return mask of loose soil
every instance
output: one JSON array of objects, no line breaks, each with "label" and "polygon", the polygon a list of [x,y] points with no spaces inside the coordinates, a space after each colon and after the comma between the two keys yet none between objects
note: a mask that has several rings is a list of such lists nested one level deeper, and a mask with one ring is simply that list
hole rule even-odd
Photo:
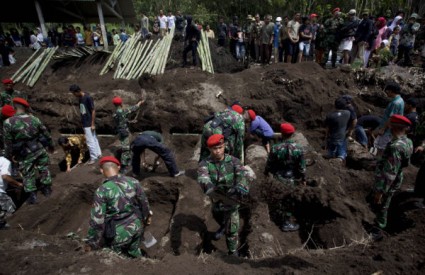
[{"label": "loose soil", "polygon": [[[102,76],[98,75],[105,59],[91,57],[86,60],[48,67],[33,89],[19,83],[15,89],[26,91],[35,114],[47,125],[56,140],[62,133],[81,133],[77,101],[68,91],[69,85],[76,83],[95,98],[98,134],[113,134],[113,128],[111,99],[116,95],[122,96],[126,105],[136,104],[140,96],[140,85],[147,91],[147,100],[135,123],[130,125],[134,132],[151,129],[163,132],[166,144],[174,151],[179,168],[186,170],[186,175],[178,178],[169,178],[163,164],[155,173],[143,173],[141,181],[151,203],[154,214],[153,224],[146,229],[159,241],[156,245],[145,250],[149,258],[127,259],[106,250],[86,253],[81,249],[86,232],[93,193],[103,180],[97,168],[83,165],[66,174],[60,169],[64,154],[59,150],[51,156],[51,170],[54,178],[52,198],[45,199],[41,194],[38,205],[22,205],[10,219],[11,229],[0,231],[1,267],[4,274],[73,274],[77,273],[98,274],[135,273],[141,270],[148,274],[164,274],[172,272],[176,274],[273,274],[277,273],[300,274],[371,274],[379,271],[383,274],[423,274],[425,265],[425,211],[411,208],[412,196],[409,190],[413,185],[417,171],[417,167],[411,166],[406,170],[402,192],[395,197],[392,209],[399,209],[390,218],[389,228],[383,241],[372,243],[366,231],[374,217],[365,199],[373,183],[373,171],[354,165],[349,168],[323,158],[324,118],[333,108],[333,102],[341,94],[351,94],[360,113],[381,114],[388,100],[382,92],[384,81],[391,78],[401,82],[405,96],[425,97],[423,89],[424,73],[391,66],[381,71],[355,72],[345,69],[324,70],[314,63],[278,64],[264,67],[254,66],[243,71],[238,63],[228,61],[228,53],[217,57],[213,64],[227,64],[222,73],[211,75],[197,69],[177,68],[181,49],[175,46],[165,74],[152,81],[140,81],[112,80],[112,72]],[[196,181],[198,135],[180,135],[201,133],[204,118],[212,112],[223,109],[237,100],[269,121],[276,132],[281,121],[290,121],[307,140],[308,186],[295,188],[289,195],[295,200],[295,217],[302,226],[298,232],[286,233],[280,232],[273,208],[275,201],[289,194],[275,181],[264,177],[262,171],[266,159],[258,142],[249,138],[246,142],[247,155],[256,150],[247,162],[258,176],[252,184],[250,207],[241,208],[241,258],[227,257],[225,240],[211,241],[211,235],[218,227],[210,212],[210,202],[203,194]],[[1,78],[10,77],[31,53],[20,48],[17,52],[18,64],[12,67],[0,69]],[[118,151],[115,137],[102,137],[101,144],[105,156]],[[148,160],[153,161],[153,154],[148,154]],[[220,91],[224,97],[215,98]],[[401,223],[400,217],[410,222]]]}]

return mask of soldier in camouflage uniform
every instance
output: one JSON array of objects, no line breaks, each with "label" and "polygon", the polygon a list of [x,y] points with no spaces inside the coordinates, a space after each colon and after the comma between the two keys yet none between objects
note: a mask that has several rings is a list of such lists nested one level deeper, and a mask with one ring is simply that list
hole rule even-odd
[{"label": "soldier in camouflage uniform", "polygon": [[[13,107],[14,106],[9,105],[5,105],[1,108],[0,123],[0,136],[3,137],[3,127],[4,121],[10,117],[14,116],[16,112]],[[2,142],[0,142],[0,152],[3,152],[4,154],[4,143]]]},{"label": "soldier in camouflage uniform", "polygon": [[255,20],[253,24],[252,34],[252,38],[253,44],[255,48],[255,62],[260,62],[260,57],[261,39],[261,35],[260,37],[261,30],[264,24],[264,22],[260,20],[260,15],[258,14],[255,15]]},{"label": "soldier in camouflage uniform", "polygon": [[[299,183],[305,185],[305,181],[306,165],[303,150],[300,145],[296,144],[292,139],[295,129],[290,123],[282,123],[280,127],[282,135],[282,143],[273,146],[269,155],[265,170],[266,177],[271,172],[277,180],[283,183],[287,189],[291,190]],[[295,231],[299,229],[299,225],[290,222],[294,205],[293,201],[289,198],[284,198],[277,207],[277,211],[283,222],[280,228],[283,232]]]},{"label": "soldier in camouflage uniform", "polygon": [[4,86],[4,90],[0,95],[0,107],[2,107],[5,105],[11,105],[12,103],[13,98],[17,97],[21,97],[22,98],[27,99],[25,93],[15,90],[14,89],[14,84],[13,80],[9,79],[4,79],[2,82]]},{"label": "soldier in camouflage uniform", "polygon": [[22,174],[25,192],[31,193],[27,201],[30,205],[36,203],[37,197],[36,177],[35,173],[37,169],[40,176],[40,181],[42,185],[42,192],[46,197],[50,196],[52,180],[48,167],[49,163],[49,157],[44,147],[48,147],[53,152],[53,144],[50,134],[47,129],[37,117],[27,114],[26,111],[30,106],[26,100],[21,98],[14,98],[13,102],[16,109],[16,115],[7,119],[4,123],[4,141],[6,158],[16,160],[18,163],[20,173]]},{"label": "soldier in camouflage uniform", "polygon": [[324,62],[323,66],[325,66],[327,61],[329,57],[329,52],[332,51],[332,60],[331,58],[332,67],[335,68],[336,64],[338,48],[340,43],[339,34],[340,28],[344,25],[344,20],[340,16],[341,13],[339,8],[335,8],[333,11],[333,17],[326,20],[324,24],[325,32],[326,47],[325,54],[325,59],[321,62]]},{"label": "soldier in camouflage uniform", "polygon": [[227,109],[224,111],[215,113],[214,116],[209,119],[204,126],[202,135],[201,140],[201,148],[200,161],[206,159],[209,155],[209,151],[206,143],[209,137],[214,134],[222,134],[225,136],[226,144],[226,153],[235,157],[239,159],[244,163],[244,144],[245,126],[245,122],[243,116],[243,108],[238,105],[233,105],[231,109]]},{"label": "soldier in camouflage uniform", "polygon": [[[416,129],[414,130],[415,134],[415,148],[414,153],[425,153],[425,112],[422,112],[416,124]],[[417,174],[415,184],[415,188],[414,190],[416,195],[420,200],[415,204],[419,208],[425,208],[424,200],[425,198],[425,161],[423,161],[421,166]]]},{"label": "soldier in camouflage uniform", "polygon": [[117,96],[111,102],[116,106],[116,110],[113,116],[115,122],[116,130],[121,146],[121,173],[125,174],[127,172],[127,168],[130,164],[131,159],[130,142],[130,133],[128,125],[128,120],[130,115],[138,110],[143,103],[143,101],[139,101],[136,105],[126,108],[123,108],[122,103],[122,99]]},{"label": "soldier in camouflage uniform", "polygon": [[131,257],[139,257],[143,255],[140,249],[140,243],[144,233],[145,226],[151,223],[152,212],[150,208],[148,200],[139,181],[133,178],[124,176],[119,174],[120,164],[116,157],[108,156],[100,159],[100,171],[106,178],[103,183],[95,192],[93,205],[91,211],[88,233],[86,243],[86,251],[103,247],[109,247],[113,250]]},{"label": "soldier in camouflage uniform", "polygon": [[[225,149],[224,136],[220,134],[214,134],[208,138],[207,145],[210,151],[210,156],[200,162],[198,168],[198,182],[205,193],[212,198],[212,213],[214,218],[221,227],[215,234],[214,238],[218,241],[225,233],[229,255],[238,255],[238,245],[239,215],[237,199],[242,197],[248,195],[249,189],[247,178],[247,170],[244,168],[239,159],[225,153]],[[221,199],[214,195],[218,193],[225,198]],[[229,199],[231,201],[235,199],[234,203],[228,202]]]},{"label": "soldier in camouflage uniform", "polygon": [[4,229],[9,227],[5,219],[9,215],[15,212],[16,207],[12,200],[6,192],[8,183],[13,186],[19,188],[23,188],[23,184],[17,181],[11,177],[11,162],[7,159],[1,156],[0,157],[0,229]]},{"label": "soldier in camouflage uniform", "polygon": [[394,194],[401,186],[403,179],[403,168],[408,166],[413,149],[413,145],[411,140],[406,137],[406,132],[411,123],[407,118],[401,115],[393,115],[390,119],[390,126],[392,135],[392,139],[387,145],[382,156],[377,165],[375,176],[375,184],[371,194],[372,203],[372,208],[376,215],[375,224],[376,222],[377,227],[372,233],[373,239],[378,239],[382,238],[382,232],[378,229],[384,229],[387,225],[387,215],[391,200]]}]

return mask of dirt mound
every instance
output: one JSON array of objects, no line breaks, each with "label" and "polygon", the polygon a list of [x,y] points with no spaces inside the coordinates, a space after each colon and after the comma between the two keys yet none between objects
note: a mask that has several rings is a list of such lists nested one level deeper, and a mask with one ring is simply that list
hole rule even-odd
[{"label": "dirt mound", "polygon": [[[60,172],[58,166],[63,157],[62,151],[52,157],[52,168],[54,176],[54,194],[48,200],[41,197],[38,205],[21,207],[10,220],[12,230],[0,232],[0,245],[5,255],[0,260],[4,273],[30,272],[35,273],[133,273],[141,269],[149,273],[205,273],[207,263],[209,273],[342,273],[352,269],[359,273],[371,273],[381,270],[386,273],[419,273],[424,266],[424,212],[406,210],[406,219],[416,220],[416,226],[395,227],[399,216],[393,217],[389,226],[393,229],[383,242],[372,244],[365,233],[364,224],[371,223],[374,218],[365,200],[373,182],[373,172],[347,168],[323,158],[321,146],[324,138],[323,121],[327,113],[333,109],[333,102],[341,94],[351,94],[361,113],[382,113],[381,105],[373,104],[384,99],[377,85],[355,78],[356,72],[338,70],[325,70],[312,62],[291,65],[281,64],[253,68],[236,73],[210,75],[197,69],[171,69],[151,83],[142,83],[149,96],[139,115],[137,123],[130,125],[133,131],[152,129],[162,131],[168,146],[174,150],[179,168],[186,169],[186,176],[175,179],[169,177],[163,164],[154,174],[144,173],[142,184],[153,207],[154,217],[152,225],[146,229],[158,239],[158,244],[146,250],[151,259],[128,260],[106,251],[82,253],[81,240],[87,232],[90,205],[94,191],[103,179],[95,167],[81,166],[67,174]],[[261,153],[262,147],[247,143],[247,162],[257,175],[252,187],[252,201],[250,207],[241,208],[242,224],[240,250],[246,258],[227,258],[225,240],[212,241],[211,236],[218,227],[210,213],[210,202],[202,193],[196,181],[197,161],[192,159],[200,137],[183,133],[200,133],[204,118],[212,112],[224,109],[236,100],[268,120],[276,131],[283,120],[293,122],[306,139],[308,166],[307,170],[308,186],[298,187],[290,195],[295,201],[295,216],[302,227],[299,232],[281,233],[273,211],[273,204],[287,194],[279,183],[262,175],[266,154]],[[50,127],[56,139],[60,133],[81,132],[77,102],[68,91],[69,84],[76,83],[95,98],[98,133],[113,133],[111,98],[115,95],[123,96],[125,104],[135,104],[140,96],[139,81],[112,80],[112,72],[98,77],[102,62],[93,64],[70,64],[48,69],[32,90],[18,84],[17,89],[27,91],[36,114]],[[105,155],[113,154],[116,149],[115,139],[105,137],[101,144]],[[412,186],[417,169],[409,166],[405,176],[405,188]],[[394,208],[405,204],[410,198],[408,192],[395,199]],[[258,151],[250,157],[248,153],[251,147]],[[12,74],[13,69],[6,69],[5,76]],[[224,97],[216,98],[216,94],[221,91]],[[152,161],[154,155],[150,154],[147,160]],[[374,98],[365,96],[373,94]]]}]

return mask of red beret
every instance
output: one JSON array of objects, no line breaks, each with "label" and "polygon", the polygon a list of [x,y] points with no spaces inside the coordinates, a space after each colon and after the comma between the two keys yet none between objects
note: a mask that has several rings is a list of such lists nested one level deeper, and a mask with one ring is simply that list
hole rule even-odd
[{"label": "red beret", "polygon": [[207,142],[207,146],[210,148],[215,146],[220,145],[224,143],[224,136],[220,134],[214,134],[208,138]]},{"label": "red beret", "polygon": [[333,12],[333,13],[338,12],[340,12],[340,7],[339,9],[338,7],[334,9]]},{"label": "red beret", "polygon": [[13,80],[11,79],[3,79],[2,82],[4,84],[14,84]]},{"label": "red beret", "polygon": [[289,123],[282,123],[280,126],[281,133],[284,134],[293,134],[295,131],[295,129],[293,125]]},{"label": "red beret", "polygon": [[1,111],[2,116],[6,118],[13,117],[16,112],[14,108],[10,105],[4,105]]},{"label": "red beret", "polygon": [[112,103],[115,105],[121,105],[122,103],[122,98],[118,96],[117,96],[113,98]]},{"label": "red beret", "polygon": [[310,18],[313,18],[318,16],[318,15],[314,13],[310,15]]},{"label": "red beret", "polygon": [[390,118],[390,122],[393,124],[398,124],[408,126],[412,125],[411,121],[406,117],[402,115],[392,115]]},{"label": "red beret", "polygon": [[30,107],[29,103],[27,102],[28,101],[24,99],[19,97],[15,97],[14,99],[13,97],[13,102],[19,104],[20,104],[26,107]]},{"label": "red beret", "polygon": [[116,165],[120,166],[120,163],[118,159],[117,159],[113,156],[104,156],[106,157],[102,157],[99,162],[99,163],[101,167],[104,163],[109,162],[115,163]]},{"label": "red beret", "polygon": [[255,120],[256,116],[255,112],[252,110],[248,110],[248,112],[249,116],[252,121]]},{"label": "red beret", "polygon": [[239,105],[236,104],[231,107],[233,111],[234,111],[240,114],[243,114],[243,110],[244,111],[242,107]]}]

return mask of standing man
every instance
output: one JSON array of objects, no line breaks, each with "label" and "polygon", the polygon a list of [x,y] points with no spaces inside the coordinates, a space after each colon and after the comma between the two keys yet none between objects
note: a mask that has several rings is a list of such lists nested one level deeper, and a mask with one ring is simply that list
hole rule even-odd
[{"label": "standing man", "polygon": [[375,184],[371,194],[372,203],[372,208],[376,215],[375,223],[376,227],[372,232],[372,236],[374,240],[382,239],[382,234],[381,230],[386,228],[387,224],[387,215],[391,200],[394,194],[401,186],[403,179],[403,168],[407,167],[409,164],[410,157],[413,151],[413,145],[411,140],[407,138],[406,133],[407,129],[411,126],[411,122],[405,117],[401,115],[392,115],[389,122],[389,126],[393,138],[387,145],[381,158],[378,163],[375,174]]},{"label": "standing man", "polygon": [[268,122],[264,120],[261,116],[257,115],[256,114],[253,110],[248,110],[245,114],[246,119],[250,124],[249,130],[251,134],[253,134],[257,136],[262,139],[262,143],[265,147],[267,153],[270,153],[270,141],[273,139],[274,133],[273,129],[271,127]]},{"label": "standing man", "polygon": [[224,47],[226,43],[226,39],[228,31],[228,27],[227,26],[224,22],[224,18],[222,17],[220,17],[219,22],[217,29],[218,39],[218,44],[219,46]]},{"label": "standing man", "polygon": [[256,62],[260,62],[261,46],[261,30],[264,24],[264,22],[260,20],[260,15],[257,13],[255,16],[254,29],[252,30],[253,32],[253,36],[255,43],[254,42],[255,48],[255,60]]},{"label": "standing man", "polygon": [[176,27],[176,31],[181,34],[184,35],[185,21],[184,17],[182,16],[180,11],[177,11],[176,16],[175,23]]},{"label": "standing man", "polygon": [[398,53],[397,60],[402,60],[404,56],[404,60],[403,65],[406,66],[412,66],[413,64],[410,56],[412,51],[414,47],[416,34],[417,34],[420,28],[420,24],[415,21],[420,18],[417,13],[413,13],[408,20],[407,24],[406,24],[401,28],[400,37],[399,48]]},{"label": "standing man", "polygon": [[141,14],[141,33],[143,38],[145,38],[149,33],[149,19],[145,14],[143,11]]},{"label": "standing man", "polygon": [[316,44],[316,39],[318,31],[321,25],[317,22],[317,14],[314,13],[310,15],[310,17],[312,28],[312,38],[310,47],[309,60],[315,60]]},{"label": "standing man", "polygon": [[350,62],[350,54],[353,46],[353,42],[355,38],[356,31],[358,26],[358,21],[356,17],[356,10],[352,9],[348,12],[348,17],[344,23],[340,30],[340,38],[342,39],[340,43],[339,48],[342,52],[343,54],[343,64],[349,64]]},{"label": "standing man", "polygon": [[167,16],[164,15],[163,10],[160,10],[159,13],[158,19],[159,23],[160,33],[161,37],[163,37],[167,34],[168,30],[168,21]]},{"label": "standing man", "polygon": [[0,95],[0,107],[2,107],[5,105],[11,105],[12,103],[13,98],[17,97],[21,97],[22,98],[27,99],[27,96],[22,92],[15,90],[14,89],[14,83],[12,79],[3,79],[2,82],[4,86],[4,90]]},{"label": "standing man", "polygon": [[272,45],[274,37],[274,30],[275,26],[273,22],[271,22],[271,15],[266,15],[265,17],[264,24],[261,29],[260,35],[261,37],[261,53],[262,63],[265,64],[269,64],[270,62],[271,57]]},{"label": "standing man", "polygon": [[351,54],[352,61],[353,63],[356,58],[360,59],[363,64],[366,64],[365,57],[365,51],[374,45],[369,45],[369,41],[370,41],[373,34],[374,29],[374,25],[373,21],[369,17],[369,10],[365,9],[362,13],[362,19],[359,24],[355,34],[355,38]]},{"label": "standing man", "polygon": [[46,197],[50,196],[52,191],[51,187],[52,181],[48,167],[49,163],[49,157],[44,147],[48,147],[50,151],[53,151],[53,144],[50,134],[47,129],[37,117],[27,114],[27,110],[31,107],[25,99],[17,97],[12,99],[17,113],[12,117],[8,118],[4,123],[4,135],[5,155],[7,159],[18,161],[19,170],[22,175],[25,192],[29,193],[29,197],[26,203],[35,204],[37,200],[36,171],[38,171],[40,177],[40,181],[43,186],[41,190]]},{"label": "standing man", "polygon": [[171,29],[175,28],[175,24],[176,18],[172,13],[170,10],[168,13],[167,19],[168,25],[168,31],[171,31]]},{"label": "standing man", "polygon": [[226,153],[240,159],[243,163],[244,159],[244,146],[245,124],[243,116],[243,108],[238,105],[234,105],[231,109],[227,109],[222,112],[217,112],[207,120],[203,128],[201,140],[201,146],[200,161],[208,157],[209,153],[207,142],[208,138],[214,134],[221,134],[224,136],[226,143]]},{"label": "standing man", "polygon": [[340,42],[339,39],[340,29],[344,23],[342,18],[340,17],[341,13],[339,8],[335,8],[333,11],[333,16],[325,21],[324,25],[326,36],[326,41],[327,47],[326,47],[324,64],[321,64],[324,68],[329,58],[330,50],[332,53],[332,59],[331,57],[332,68],[336,68],[337,53]]},{"label": "standing man", "polygon": [[312,28],[309,17],[303,17],[302,19],[303,23],[300,28],[299,31],[299,44],[298,63],[302,62],[304,55],[304,62],[305,60],[306,62],[310,52],[310,46],[313,35],[312,32]]},{"label": "standing man", "polygon": [[192,54],[193,66],[197,66],[197,49],[199,42],[201,38],[201,34],[199,30],[196,25],[192,23],[192,18],[191,16],[187,16],[187,24],[185,38],[185,44],[187,44],[183,52],[183,67],[186,66],[187,62],[187,53],[192,50]]},{"label": "standing man", "polygon": [[[213,238],[218,241],[224,234],[226,237],[226,242],[228,250],[228,254],[238,256],[238,244],[239,218],[239,205],[236,201],[249,193],[249,187],[247,179],[247,172],[239,159],[225,153],[225,143],[224,136],[220,134],[214,134],[208,138],[207,143],[210,153],[208,157],[200,162],[198,168],[198,182],[206,195],[213,197],[212,211],[213,217],[220,226]],[[219,194],[224,197],[223,199],[217,198],[215,194]],[[234,199],[234,203],[230,202]]]},{"label": "standing man", "polygon": [[143,154],[143,167],[148,169],[149,165],[148,166],[145,160],[145,149],[151,150],[157,154],[154,163],[152,170],[155,170],[159,164],[159,157],[163,160],[166,166],[171,177],[177,177],[185,174],[184,170],[179,170],[176,163],[175,159],[170,149],[166,147],[163,143],[164,141],[162,136],[160,133],[153,131],[145,131],[138,135],[131,145],[131,149],[133,154],[132,163],[133,174],[140,177],[140,166],[141,154]]},{"label": "standing man", "polygon": [[274,38],[273,43],[274,53],[273,51],[274,59],[274,63],[278,63],[279,62],[280,48],[280,38],[279,34],[282,27],[282,19],[281,17],[277,17],[276,19],[276,23],[274,26]]},{"label": "standing man", "polygon": [[300,13],[295,13],[293,20],[289,21],[286,29],[288,37],[288,42],[286,50],[286,57],[287,55],[286,62],[288,63],[292,63],[292,58],[296,56],[297,49],[299,40],[299,35],[300,21],[301,17]]},{"label": "standing man", "polygon": [[[285,187],[291,190],[300,183],[304,185],[306,184],[305,173],[306,175],[306,165],[303,150],[301,146],[295,143],[292,139],[295,129],[290,123],[282,123],[280,126],[282,137],[282,143],[273,145],[267,161],[265,172],[266,177],[270,173],[272,173],[276,179],[285,184]],[[291,217],[294,210],[294,204],[292,200],[287,198],[284,198],[278,207],[278,211],[281,215],[282,223],[280,229],[285,232],[295,231],[299,229],[299,225],[295,223],[291,222]]]},{"label": "standing man", "polygon": [[7,192],[8,184],[18,188],[23,188],[23,184],[17,181],[11,177],[11,162],[3,156],[0,156],[0,230],[5,229],[9,227],[5,219],[7,216],[15,212],[16,208],[15,204],[14,204],[12,199],[8,196]]},{"label": "standing man", "polygon": [[123,253],[128,256],[134,258],[142,256],[140,248],[140,243],[143,236],[145,226],[151,225],[151,219],[153,214],[150,208],[148,200],[139,181],[133,178],[124,176],[119,174],[120,164],[116,158],[109,156],[100,159],[100,171],[106,178],[100,187],[96,190],[90,216],[90,226],[88,232],[85,250],[88,251],[97,249],[106,246],[119,253]]},{"label": "standing man", "polygon": [[229,27],[229,41],[230,52],[233,56],[233,57],[237,59],[236,50],[236,46],[238,38],[239,21],[237,16],[234,16],[233,18],[233,22]]},{"label": "standing man", "polygon": [[112,102],[116,108],[116,112],[112,115],[115,122],[116,132],[121,145],[121,167],[120,174],[126,174],[128,165],[129,166],[131,158],[130,145],[130,131],[128,125],[128,120],[130,115],[138,110],[144,101],[140,101],[135,105],[124,109],[122,105],[122,98],[117,96],[113,98]]},{"label": "standing man", "polygon": [[400,85],[395,82],[389,82],[384,89],[384,91],[390,99],[392,99],[385,109],[383,118],[379,127],[375,129],[374,134],[379,137],[376,138],[374,146],[375,147],[382,152],[385,148],[388,143],[391,139],[390,122],[390,117],[395,114],[402,115],[404,114],[404,101],[400,94],[401,90]]},{"label": "standing man", "polygon": [[96,134],[95,119],[95,115],[96,113],[93,98],[87,93],[83,92],[79,86],[75,84],[72,84],[69,89],[75,97],[79,99],[79,104],[81,116],[82,125],[86,138],[87,145],[90,153],[90,160],[86,163],[89,165],[93,164],[100,158],[102,154],[98,141]]}]

